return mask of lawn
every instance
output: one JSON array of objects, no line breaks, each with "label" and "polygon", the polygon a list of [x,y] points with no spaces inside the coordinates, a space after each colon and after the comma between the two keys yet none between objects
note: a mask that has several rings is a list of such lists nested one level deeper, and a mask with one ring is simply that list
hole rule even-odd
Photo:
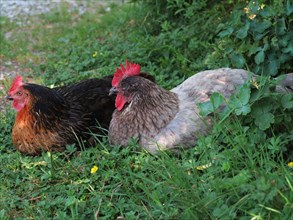
[{"label": "lawn", "polygon": [[[76,82],[82,79],[98,77],[113,74],[118,66],[127,59],[141,64],[142,70],[153,75],[160,86],[170,89],[197,72],[207,69],[226,67],[247,69],[263,76],[255,82],[247,82],[227,105],[230,109],[220,114],[212,106],[224,102],[218,94],[213,94],[214,102],[201,105],[202,115],[214,112],[215,125],[208,136],[200,138],[192,149],[182,149],[177,155],[166,151],[154,156],[144,151],[134,141],[126,148],[110,145],[106,136],[97,146],[77,152],[74,146],[68,146],[64,153],[43,153],[40,157],[25,156],[14,150],[11,139],[11,131],[16,113],[8,102],[1,102],[0,117],[0,219],[242,219],[291,219],[293,215],[293,157],[292,153],[293,139],[293,94],[278,94],[270,91],[276,82],[273,78],[293,71],[293,5],[288,1],[272,1],[265,4],[255,1],[244,2],[240,1],[208,1],[168,0],[156,1],[137,0],[122,5],[112,4],[110,13],[99,6],[80,16],[74,11],[68,12],[65,5],[60,9],[47,14],[31,17],[26,25],[21,25],[0,16],[1,66],[8,71],[23,75],[26,80],[52,87]],[[9,77],[0,82],[0,98],[4,98],[12,79]]]}]

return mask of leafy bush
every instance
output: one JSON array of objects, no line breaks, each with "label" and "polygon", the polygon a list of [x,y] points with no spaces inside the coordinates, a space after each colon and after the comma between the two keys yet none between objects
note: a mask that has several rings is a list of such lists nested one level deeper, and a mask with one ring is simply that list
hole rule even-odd
[{"label": "leafy bush", "polygon": [[289,0],[282,1],[277,0],[273,1],[249,1],[247,5],[243,3],[234,8],[226,23],[221,23],[218,27],[218,38],[215,42],[214,52],[207,56],[205,62],[209,68],[214,68],[219,66],[227,66],[239,68],[247,68],[257,74],[270,75],[274,76],[278,74],[292,72],[293,68],[291,64],[293,59],[293,3]]},{"label": "leafy bush", "polygon": [[180,76],[188,76],[199,70],[223,67],[247,68],[251,71],[257,74],[272,75],[287,73],[293,71],[291,63],[293,59],[293,6],[289,0],[277,1],[250,1],[246,3],[243,1],[209,1],[201,0],[197,1],[181,0],[165,0],[161,1],[153,0],[138,0],[134,2],[142,2],[147,12],[143,26],[147,32],[157,39],[159,43],[157,49],[151,58],[152,60],[165,69],[174,68],[178,70]]}]

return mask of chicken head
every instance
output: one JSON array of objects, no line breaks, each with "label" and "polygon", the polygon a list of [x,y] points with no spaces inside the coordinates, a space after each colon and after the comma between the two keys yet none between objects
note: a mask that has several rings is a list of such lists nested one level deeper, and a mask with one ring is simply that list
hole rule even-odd
[{"label": "chicken head", "polygon": [[13,80],[12,85],[10,89],[6,98],[9,100],[13,101],[13,107],[17,110],[15,111],[20,111],[27,103],[29,98],[29,94],[28,91],[23,88],[24,82],[23,84],[22,77],[20,76],[15,76],[17,77]]}]

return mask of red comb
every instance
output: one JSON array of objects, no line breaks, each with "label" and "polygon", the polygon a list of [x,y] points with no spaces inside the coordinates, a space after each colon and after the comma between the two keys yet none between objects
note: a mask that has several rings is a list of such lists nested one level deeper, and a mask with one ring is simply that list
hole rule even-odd
[{"label": "red comb", "polygon": [[17,88],[23,85],[22,78],[22,76],[18,75],[19,76],[16,76],[12,83],[12,85],[9,91],[9,93],[11,93],[16,90],[19,89]]},{"label": "red comb", "polygon": [[122,68],[117,68],[112,81],[112,86],[114,86],[116,87],[122,79],[128,76],[135,76],[140,74],[140,66],[139,64],[135,64],[130,62],[129,63],[127,59],[126,61],[126,69],[121,63],[120,66]]}]

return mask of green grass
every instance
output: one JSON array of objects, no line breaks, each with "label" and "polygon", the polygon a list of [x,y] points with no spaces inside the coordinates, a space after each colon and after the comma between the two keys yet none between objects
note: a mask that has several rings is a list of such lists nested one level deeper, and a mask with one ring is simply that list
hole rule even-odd
[{"label": "green grass", "polygon": [[[259,83],[261,90],[254,91],[245,86],[229,105],[230,109],[226,115],[215,115],[215,121],[220,122],[215,125],[211,134],[200,139],[194,148],[182,150],[177,154],[162,153],[156,156],[146,153],[134,142],[125,148],[110,146],[106,138],[96,147],[77,152],[70,145],[64,153],[44,153],[39,157],[24,156],[16,152],[11,142],[11,129],[14,121],[15,113],[8,104],[0,114],[0,219],[116,219],[120,217],[128,219],[289,219],[293,214],[293,187],[292,168],[287,165],[292,159],[292,146],[293,134],[291,97],[266,92],[273,82]],[[104,14],[100,11],[88,13],[76,20],[76,13],[69,13],[64,10],[34,18],[30,25],[22,27],[1,17],[1,62],[15,60],[22,67],[32,69],[24,75],[47,85],[59,85],[77,81],[83,78],[96,77],[112,74],[117,66],[126,59],[141,63],[143,70],[155,75],[158,84],[166,88],[172,88],[197,69],[203,56],[198,58],[195,66],[189,61],[195,59],[187,50],[183,51],[179,38],[173,48],[164,46],[176,41],[176,37],[184,37],[179,33],[175,33],[170,30],[160,34],[148,31],[148,16],[139,5],[126,5],[114,8],[112,12]],[[274,116],[274,124],[256,123],[259,109]],[[212,44],[201,39],[198,41],[193,39],[193,44],[204,46]],[[6,32],[11,32],[11,38],[2,41]],[[97,173],[90,173],[93,166],[98,166]],[[267,109],[265,103],[273,103],[271,108]],[[247,106],[251,108],[252,112],[244,112]],[[200,106],[207,111],[213,111],[206,106]],[[10,81],[6,81],[5,88],[9,88]],[[250,101],[244,101],[251,92]],[[260,129],[267,125],[269,129]]]}]

